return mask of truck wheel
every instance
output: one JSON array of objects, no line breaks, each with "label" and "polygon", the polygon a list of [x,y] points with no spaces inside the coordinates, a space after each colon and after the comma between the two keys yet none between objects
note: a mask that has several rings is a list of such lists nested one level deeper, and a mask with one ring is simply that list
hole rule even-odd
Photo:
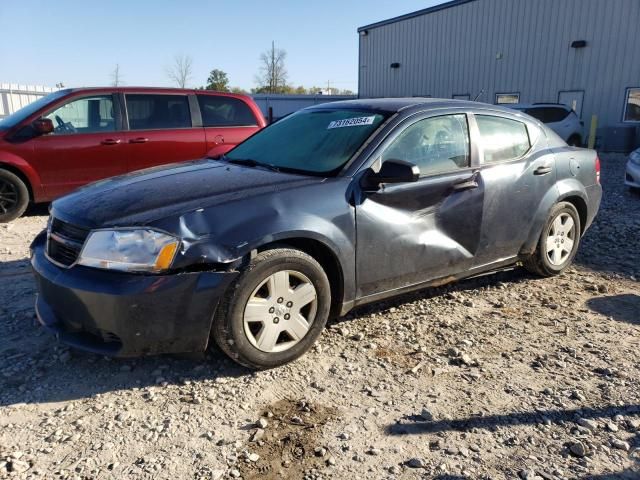
[{"label": "truck wheel", "polygon": [[27,187],[23,181],[17,176],[9,171],[0,169],[0,223],[8,222],[21,216],[26,209],[29,203],[29,192]]},{"label": "truck wheel", "polygon": [[230,287],[218,308],[213,322],[211,334],[217,345],[231,358],[241,364],[254,369],[266,369],[276,367],[292,361],[302,355],[311,347],[323,330],[330,312],[331,298],[329,281],[323,269],[312,257],[298,250],[287,248],[277,248],[261,252],[255,257]]},{"label": "truck wheel", "polygon": [[543,229],[535,252],[523,260],[523,265],[531,272],[544,277],[558,275],[568,268],[575,256],[579,245],[581,228],[579,215],[576,209],[570,202],[560,202],[553,207]]}]

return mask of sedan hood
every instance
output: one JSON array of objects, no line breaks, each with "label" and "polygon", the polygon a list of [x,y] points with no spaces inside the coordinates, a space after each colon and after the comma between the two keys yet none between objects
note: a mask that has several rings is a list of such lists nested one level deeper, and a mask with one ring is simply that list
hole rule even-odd
[{"label": "sedan hood", "polygon": [[149,224],[154,221],[174,215],[180,215],[194,210],[254,196],[323,181],[323,178],[271,171],[256,167],[245,167],[212,160],[200,160],[143,170],[97,182],[59,199],[52,204],[52,215],[75,224],[92,228]]}]

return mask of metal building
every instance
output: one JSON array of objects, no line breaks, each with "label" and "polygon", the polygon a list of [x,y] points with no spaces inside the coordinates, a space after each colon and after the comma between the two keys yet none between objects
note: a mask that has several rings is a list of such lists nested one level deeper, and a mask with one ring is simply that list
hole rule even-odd
[{"label": "metal building", "polygon": [[583,137],[587,137],[592,115],[598,116],[598,145],[604,149],[625,151],[639,143],[640,109],[640,0],[454,0],[429,8],[359,28],[359,97],[419,96],[472,99],[489,103],[518,103],[557,102],[572,106],[585,123]]}]

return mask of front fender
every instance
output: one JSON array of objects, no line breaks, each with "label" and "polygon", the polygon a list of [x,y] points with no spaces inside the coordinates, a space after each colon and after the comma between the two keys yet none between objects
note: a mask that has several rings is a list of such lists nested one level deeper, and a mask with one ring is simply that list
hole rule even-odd
[{"label": "front fender", "polygon": [[27,180],[32,193],[34,202],[47,201],[42,185],[40,177],[35,169],[27,162],[22,158],[14,154],[7,152],[2,152],[0,155],[0,168],[6,166],[21,173]]},{"label": "front fender", "polygon": [[343,274],[343,286],[344,298],[350,299],[355,291],[355,216],[353,208],[345,199],[345,186],[343,181],[334,181],[314,185],[308,185],[304,188],[256,196],[187,212],[177,217],[156,223],[155,226],[179,236],[182,240],[182,248],[174,262],[174,268],[192,268],[198,265],[218,265],[228,269],[237,267],[255,250],[265,245],[290,239],[316,241],[330,251],[337,261]]}]

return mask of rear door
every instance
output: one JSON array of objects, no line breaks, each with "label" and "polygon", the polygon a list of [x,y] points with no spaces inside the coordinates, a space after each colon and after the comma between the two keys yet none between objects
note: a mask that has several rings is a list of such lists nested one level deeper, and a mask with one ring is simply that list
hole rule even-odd
[{"label": "rear door", "polygon": [[356,263],[358,295],[364,297],[455,274],[471,267],[480,239],[484,187],[476,178],[475,167],[477,155],[469,140],[469,127],[465,113],[409,119],[399,126],[396,134],[386,141],[374,156],[378,164],[390,159],[410,161],[420,167],[422,177],[416,182],[384,185],[376,191],[363,192],[362,199],[356,207],[357,252]]},{"label": "rear door", "polygon": [[55,107],[43,116],[52,120],[54,125],[54,130],[51,134],[32,138],[34,167],[40,175],[46,197],[52,199],[67,193],[87,183],[126,172],[126,163],[124,159],[123,143],[125,132],[122,132],[118,105],[113,94],[109,93],[74,96],[68,101]]},{"label": "rear door", "polygon": [[206,152],[205,135],[202,126],[193,126],[188,94],[138,93],[125,93],[124,98],[128,128],[124,138],[128,171],[132,171],[159,165],[188,160],[203,158]]},{"label": "rear door", "polygon": [[239,98],[213,94],[203,94],[196,94],[206,137],[206,148],[208,156],[217,156],[225,153],[260,129],[258,120],[247,104]]},{"label": "rear door", "polygon": [[479,248],[473,266],[480,266],[517,256],[521,247],[529,236],[534,216],[545,194],[554,187],[556,178],[555,161],[552,153],[546,149],[546,138],[541,130],[532,123],[526,123],[498,114],[477,114],[473,118],[472,135],[478,140],[481,162],[479,178],[484,187],[484,201],[481,238]]}]

